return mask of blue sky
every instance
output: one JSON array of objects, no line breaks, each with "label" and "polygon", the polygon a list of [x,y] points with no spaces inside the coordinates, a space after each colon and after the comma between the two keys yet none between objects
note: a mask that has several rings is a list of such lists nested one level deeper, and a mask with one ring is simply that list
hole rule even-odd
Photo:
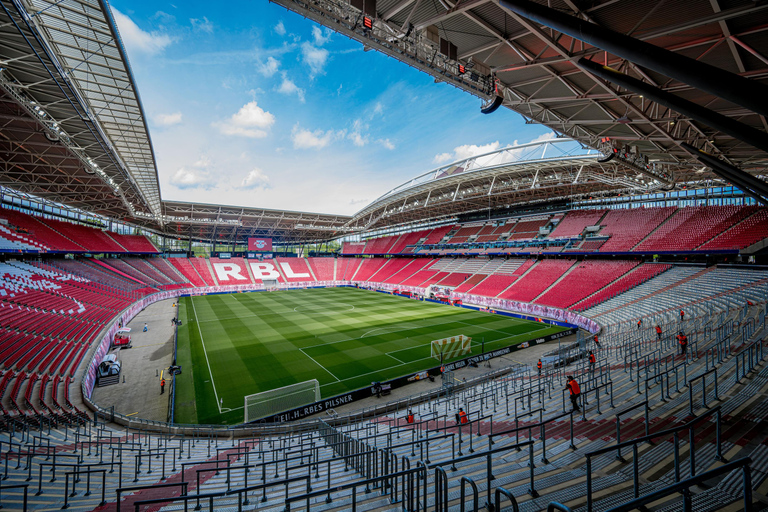
[{"label": "blue sky", "polygon": [[522,117],[504,108],[491,115],[480,114],[480,100],[375,51],[364,52],[361,45],[265,0],[245,2],[184,2],[172,3],[119,0],[111,4],[139,88],[155,150],[163,198],[168,199],[344,214],[352,214],[395,186],[442,163],[551,135],[545,127],[525,124]]}]

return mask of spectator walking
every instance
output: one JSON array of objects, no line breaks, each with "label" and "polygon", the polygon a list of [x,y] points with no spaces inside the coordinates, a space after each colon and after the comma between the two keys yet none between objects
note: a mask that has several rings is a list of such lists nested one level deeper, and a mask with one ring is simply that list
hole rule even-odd
[{"label": "spectator walking", "polygon": [[680,312],[680,320],[683,321],[684,321],[684,319],[685,313],[683,309],[681,309]]},{"label": "spectator walking", "polygon": [[166,379],[162,378],[160,383],[161,389],[161,395],[164,394],[165,380]]},{"label": "spectator walking", "polygon": [[537,363],[538,375],[541,376],[542,370],[542,362],[540,358],[539,359]]},{"label": "spectator walking", "polygon": [[143,332],[148,332],[148,326],[146,322],[144,323]]},{"label": "spectator walking", "polygon": [[638,319],[637,326],[638,330],[640,330],[642,325],[642,320],[640,319]]},{"label": "spectator walking", "polygon": [[406,420],[408,424],[413,424],[414,422],[414,415],[412,411],[412,410],[409,409],[406,418]]},{"label": "spectator walking", "polygon": [[678,336],[676,337],[680,345],[681,349],[681,355],[685,356],[687,354],[687,350],[688,340],[686,335],[684,335],[683,331],[680,331]]},{"label": "spectator walking", "polygon": [[589,354],[589,359],[590,373],[594,373],[596,362],[596,358],[592,351],[590,351]]},{"label": "spectator walking", "polygon": [[662,330],[660,326],[661,325],[656,325],[655,329],[656,331],[658,340],[661,341],[662,337]]},{"label": "spectator walking", "polygon": [[465,411],[463,411],[463,408],[459,408],[459,412],[456,414],[456,418],[457,424],[467,424],[468,422],[467,415]]},{"label": "spectator walking", "polygon": [[601,347],[598,339],[598,335],[596,333],[593,338],[594,343],[597,349],[600,349]]},{"label": "spectator walking", "polygon": [[572,376],[568,376],[567,379],[566,389],[568,389],[570,393],[570,400],[572,404],[574,412],[579,412],[578,399],[580,395],[580,388],[576,380]]}]

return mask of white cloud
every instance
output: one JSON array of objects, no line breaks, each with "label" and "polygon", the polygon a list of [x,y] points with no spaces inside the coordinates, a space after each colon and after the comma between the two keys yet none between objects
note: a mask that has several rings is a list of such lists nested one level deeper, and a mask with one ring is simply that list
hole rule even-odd
[{"label": "white cloud", "polygon": [[494,151],[499,149],[500,143],[497,141],[483,145],[464,145],[454,148],[454,154],[457,160],[469,158]]},{"label": "white cloud", "polygon": [[378,115],[382,115],[384,111],[384,107],[382,103],[377,101],[374,106],[372,117]]},{"label": "white cloud", "polygon": [[156,19],[164,23],[168,23],[169,24],[175,22],[176,18],[175,16],[170,14],[163,11],[158,11],[149,19]]},{"label": "white cloud", "polygon": [[500,143],[496,141],[491,143],[483,145],[464,145],[455,147],[452,153],[442,153],[435,156],[433,162],[438,164],[453,161],[467,159],[479,155],[491,152],[499,149]]},{"label": "white cloud", "polygon": [[314,41],[317,46],[321,46],[330,40],[332,32],[330,29],[326,29],[322,30],[316,26],[312,26],[312,33]]},{"label": "white cloud", "polygon": [[543,134],[538,136],[530,141],[531,143],[540,142],[544,142],[544,141],[556,139],[559,136],[554,132],[547,132]]},{"label": "white cloud", "polygon": [[190,23],[191,23],[194,29],[202,31],[210,34],[213,33],[213,25],[207,18],[206,16],[201,19],[190,19]]},{"label": "white cloud", "polygon": [[[440,164],[456,161],[464,160],[488,153],[494,152],[502,148],[498,140],[484,145],[464,145],[455,147],[452,152],[441,153],[436,155],[433,159],[433,163]],[[522,157],[527,150],[523,149],[513,149],[476,159],[474,163],[477,166],[497,165],[509,162],[515,161]],[[520,143],[516,140],[509,146],[503,146],[507,148],[520,145],[547,141],[557,138],[557,134],[553,132],[547,132],[527,142]]]},{"label": "white cloud", "polygon": [[307,42],[301,44],[302,60],[310,69],[310,77],[313,78],[320,74],[324,74],[325,72],[324,68],[328,58],[329,54],[328,50],[314,46]]},{"label": "white cloud", "polygon": [[284,25],[282,21],[279,21],[273,30],[278,34],[278,35],[283,36],[286,34],[286,30]]},{"label": "white cloud", "polygon": [[154,120],[157,125],[164,126],[171,126],[182,122],[182,112],[176,112],[169,114],[159,114],[154,116]]},{"label": "white cloud", "polygon": [[253,138],[262,138],[267,136],[269,128],[274,124],[275,118],[273,114],[264,110],[258,106],[256,101],[251,101],[243,106],[239,111],[226,121],[213,124],[225,135],[232,135]]},{"label": "white cloud", "polygon": [[362,123],[361,119],[356,119],[353,123],[352,127],[350,131],[347,136],[348,139],[352,141],[354,145],[358,147],[362,147],[366,145],[369,141],[368,135],[364,135],[363,132],[368,130],[368,126]]},{"label": "white cloud", "polygon": [[291,138],[295,149],[322,149],[332,142],[333,140],[344,136],[346,132],[342,131],[326,130],[328,131],[318,130],[312,131],[300,128],[298,124],[293,127]]},{"label": "white cloud", "polygon": [[390,150],[394,150],[395,149],[395,145],[388,139],[380,139],[376,142],[378,142],[383,145],[386,149]]},{"label": "white cloud", "polygon": [[215,186],[215,182],[207,171],[202,169],[193,169],[181,167],[171,176],[171,183],[181,190],[202,188],[205,189],[210,189]]},{"label": "white cloud", "polygon": [[269,188],[269,177],[262,172],[259,168],[255,168],[251,170],[241,183],[241,188],[252,189],[264,189]]},{"label": "white cloud", "polygon": [[300,102],[303,103],[305,102],[305,91],[297,86],[293,81],[288,78],[286,73],[284,71],[282,74],[282,81],[279,87],[274,88],[276,91],[282,94],[288,95],[292,95],[296,94]]},{"label": "white cloud", "polygon": [[280,62],[273,57],[269,56],[265,62],[258,64],[258,71],[265,76],[270,77],[274,75],[277,72],[280,65]]},{"label": "white cloud", "polygon": [[117,25],[122,41],[129,50],[149,55],[153,55],[161,52],[174,41],[169,35],[156,32],[148,32],[143,30],[131,19],[113,7],[112,8],[113,16]]},{"label": "white cloud", "polygon": [[358,132],[350,132],[347,137],[352,141],[354,145],[358,147],[362,147],[366,145],[369,141],[367,136],[363,136]]}]

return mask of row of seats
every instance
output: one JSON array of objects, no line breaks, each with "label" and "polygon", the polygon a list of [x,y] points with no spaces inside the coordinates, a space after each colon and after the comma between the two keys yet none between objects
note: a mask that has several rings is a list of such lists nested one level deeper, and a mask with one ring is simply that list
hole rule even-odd
[{"label": "row of seats", "polygon": [[[751,480],[744,479],[738,468],[693,489],[689,497],[693,510],[736,510],[742,507],[743,485],[749,485],[757,506],[768,475],[768,438],[764,429],[768,400],[768,372],[762,359],[750,358],[751,372],[738,373],[737,354],[752,353],[759,339],[735,331],[726,339],[704,336],[705,315],[691,318],[690,336],[697,343],[684,358],[667,334],[661,344],[641,330],[602,335],[601,347],[589,343],[598,360],[594,369],[577,359],[564,368],[545,363],[541,373],[526,365],[505,366],[494,364],[497,378],[482,378],[430,399],[415,396],[395,411],[371,411],[340,418],[325,415],[292,431],[288,423],[277,433],[254,429],[220,437],[207,427],[171,436],[148,430],[128,429],[102,421],[85,423],[68,395],[72,378],[11,369],[0,375],[4,432],[0,433],[0,456],[10,461],[3,473],[3,508],[21,509],[23,490],[8,487],[27,484],[30,509],[110,510],[116,507],[141,510],[182,510],[194,507],[199,495],[202,508],[225,510],[257,507],[265,510],[304,509],[316,511],[417,509],[435,505],[439,510],[463,510],[477,489],[479,499],[492,501],[499,487],[515,499],[515,506],[500,492],[501,510],[544,511],[552,501],[576,510],[586,510],[587,493],[591,491],[593,510],[607,510],[634,499],[633,481],[640,496],[647,496],[680,481],[745,457],[751,457]],[[677,386],[671,375],[679,373],[695,383],[716,371],[721,386],[718,393],[709,388],[707,406],[698,387],[689,394],[685,380]],[[581,384],[581,413],[569,416],[563,376],[572,375]],[[681,510],[684,504],[679,492],[655,496],[653,510]],[[618,444],[617,415],[621,412],[618,424],[621,442],[638,442],[618,456],[614,449],[588,459],[586,454]],[[428,460],[423,476],[372,481],[366,479],[417,470]],[[90,480],[82,473],[76,486],[68,479],[75,459],[83,472],[93,469]],[[732,325],[737,316],[730,310],[709,332]],[[652,442],[640,442],[647,429],[651,435],[667,432]],[[715,362],[703,354],[716,346],[720,355]],[[460,408],[467,415],[465,425],[454,420]],[[138,501],[164,498],[167,502],[135,505]],[[666,362],[685,372],[666,372]],[[116,499],[115,489],[133,487]],[[404,419],[406,409],[414,415],[412,424]],[[58,477],[34,479],[44,471]],[[672,332],[676,325],[664,323],[664,332]],[[100,502],[102,480],[107,503]],[[638,394],[638,379],[648,387]],[[110,471],[112,460],[124,466]],[[236,490],[251,486],[251,491],[243,495]],[[719,406],[717,417],[708,407]]]},{"label": "row of seats", "polygon": [[710,314],[714,311],[742,307],[750,303],[756,304],[762,302],[768,294],[768,271],[760,269],[739,268],[719,266],[705,268],[696,266],[684,267],[676,266],[653,278],[619,295],[584,310],[585,315],[594,319],[602,325],[624,325],[628,328],[639,317],[648,318],[650,322],[677,319],[681,308],[689,315],[699,315]]},{"label": "row of seats", "polygon": [[106,253],[148,253],[159,254],[158,250],[150,240],[142,235],[122,235],[95,228],[51,218],[42,218],[3,207],[0,211],[0,251],[5,246],[10,249],[39,252]]},{"label": "row of seats", "polygon": [[[525,301],[566,308],[594,295],[594,300],[581,305],[583,309],[646,281],[668,267],[647,264],[648,271],[632,273],[638,262],[589,260],[575,265],[575,260],[541,260],[513,258],[508,259],[468,258],[364,258],[276,258],[257,263],[276,273],[278,282],[345,281],[382,283],[422,288],[437,285],[455,288],[455,292]],[[253,262],[239,258],[224,259],[182,258],[169,259],[189,281],[191,286],[251,284],[262,282],[248,268]],[[557,283],[572,267],[573,271]],[[631,274],[632,278],[622,279]]]},{"label": "row of seats", "polygon": [[637,266],[639,262],[627,261],[591,261],[587,260],[578,264],[555,286],[535,299],[537,303],[562,308],[567,308],[586,297],[603,289]]},{"label": "row of seats", "polygon": [[[358,255],[409,254],[417,251],[426,254],[443,254],[453,251],[451,244],[483,243],[522,240],[545,240],[572,239],[596,235],[602,238],[591,242],[587,237],[582,244],[580,239],[565,246],[559,245],[488,249],[480,248],[461,249],[468,253],[504,252],[529,253],[552,252],[601,252],[609,253],[697,251],[742,249],[768,237],[766,223],[768,212],[765,208],[754,206],[730,206],[659,207],[609,210],[603,209],[572,210],[563,215],[541,216],[530,218],[511,219],[500,225],[498,221],[449,226],[371,239],[366,242],[343,243],[341,255]],[[550,235],[540,237],[539,229],[549,227]],[[441,250],[424,246],[449,244]]]},{"label": "row of seats", "polygon": [[34,264],[11,260],[0,264],[0,343],[0,362],[5,375],[16,373],[14,382],[18,383],[27,378],[36,379],[40,376],[71,377],[79,366],[89,347],[108,322],[137,298],[118,289],[61,271],[50,265]]}]

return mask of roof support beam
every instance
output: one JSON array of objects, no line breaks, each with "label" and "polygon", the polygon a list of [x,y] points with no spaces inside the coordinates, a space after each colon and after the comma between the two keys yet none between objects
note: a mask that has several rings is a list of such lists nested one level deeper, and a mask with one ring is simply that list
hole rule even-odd
[{"label": "roof support beam", "polygon": [[711,168],[714,173],[720,177],[728,181],[748,195],[752,197],[761,204],[768,206],[768,184],[740,169],[718,159],[712,155],[696,148],[689,144],[683,142],[683,147],[698,159],[703,164]]},{"label": "roof support beam", "polygon": [[416,26],[416,30],[422,30],[427,27],[444,21],[458,14],[466,12],[473,8],[486,3],[491,0],[466,0],[462,1],[460,0],[452,7],[445,12],[431,18],[420,23]]},{"label": "roof support beam", "polygon": [[592,74],[613,83],[698,121],[768,153],[768,134],[762,132],[728,117],[721,115],[695,103],[667,92],[629,76],[609,67],[582,58],[577,63],[579,67]]},{"label": "roof support beam", "polygon": [[501,6],[519,15],[628,60],[737,104],[748,108],[763,115],[768,115],[768,87],[711,65],[700,62],[659,47],[559,12],[529,0],[498,0]]},{"label": "roof support beam", "polygon": [[401,0],[401,1],[385,12],[381,15],[382,19],[386,21],[388,20],[403,10],[416,0]]}]

